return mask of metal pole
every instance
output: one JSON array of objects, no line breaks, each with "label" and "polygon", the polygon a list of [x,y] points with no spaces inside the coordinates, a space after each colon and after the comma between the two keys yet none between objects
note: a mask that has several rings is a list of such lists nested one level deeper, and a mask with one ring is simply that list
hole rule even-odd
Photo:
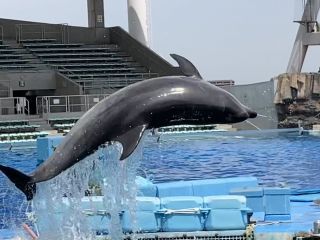
[{"label": "metal pole", "polygon": [[70,112],[69,98],[71,96],[67,96],[66,98],[65,96],[66,106],[66,112]]},{"label": "metal pole", "polygon": [[45,39],[45,25],[40,25],[41,27],[41,38],[44,39]]},{"label": "metal pole", "polygon": [[28,117],[30,114],[30,105],[29,101],[25,98],[25,100],[27,101],[27,105]]},{"label": "metal pole", "polygon": [[51,113],[51,108],[50,99],[48,96],[49,100],[47,98],[47,112],[50,113]]}]

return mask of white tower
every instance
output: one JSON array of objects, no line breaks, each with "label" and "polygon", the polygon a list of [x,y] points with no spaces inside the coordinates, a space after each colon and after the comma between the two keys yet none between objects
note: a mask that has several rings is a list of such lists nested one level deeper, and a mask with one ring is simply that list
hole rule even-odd
[{"label": "white tower", "polygon": [[140,42],[146,46],[150,47],[151,32],[150,13],[150,7],[149,0],[127,0],[128,8],[128,23],[129,31],[130,35]]}]

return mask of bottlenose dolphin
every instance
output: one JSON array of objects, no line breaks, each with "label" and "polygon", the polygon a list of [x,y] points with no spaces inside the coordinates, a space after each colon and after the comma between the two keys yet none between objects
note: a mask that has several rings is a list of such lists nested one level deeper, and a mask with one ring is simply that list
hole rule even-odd
[{"label": "bottlenose dolphin", "polygon": [[51,157],[43,163],[30,175],[26,175],[13,168],[0,165],[0,169],[26,196],[28,200],[32,199],[36,189],[36,183],[51,179],[97,150],[100,145],[110,141],[119,141],[124,148],[120,160],[125,159],[135,150],[145,130],[165,126],[185,124],[205,124],[234,123],[243,121],[247,119],[256,117],[257,113],[244,106],[230,93],[205,81],[191,62],[180,56],[173,54],[171,56],[178,62],[181,72],[186,76],[169,76],[150,79],[139,82],[123,88],[97,104],[82,116],[56,149]]}]

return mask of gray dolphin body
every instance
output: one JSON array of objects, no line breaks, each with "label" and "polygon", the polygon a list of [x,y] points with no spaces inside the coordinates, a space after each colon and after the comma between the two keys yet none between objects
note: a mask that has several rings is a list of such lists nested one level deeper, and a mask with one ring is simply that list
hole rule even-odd
[{"label": "gray dolphin body", "polygon": [[57,148],[51,157],[42,164],[30,175],[26,175],[12,168],[0,165],[0,169],[26,196],[28,200],[32,199],[36,188],[35,184],[53,178],[76,163],[92,153],[102,144],[108,141],[119,141],[123,147],[121,160],[127,158],[136,148],[145,130],[165,126],[185,124],[205,124],[234,123],[243,121],[249,118],[254,118],[258,114],[243,105],[232,95],[224,90],[213,85],[206,81],[202,80],[200,74],[190,62],[184,58],[177,55],[172,55],[178,62],[182,71],[186,76],[161,77],[142,81],[124,88],[101,101],[81,117]]}]

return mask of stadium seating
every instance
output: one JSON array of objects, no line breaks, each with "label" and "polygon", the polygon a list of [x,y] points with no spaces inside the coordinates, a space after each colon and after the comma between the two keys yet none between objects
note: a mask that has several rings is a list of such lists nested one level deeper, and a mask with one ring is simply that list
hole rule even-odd
[{"label": "stadium seating", "polygon": [[23,39],[19,41],[19,43],[24,44],[31,44],[46,43],[52,43],[56,42],[56,39],[52,39],[42,38],[40,39]]},{"label": "stadium seating", "polygon": [[149,71],[133,60],[133,58],[124,52],[116,45],[88,45],[77,43],[67,44],[57,43],[52,39],[33,39],[35,40],[30,39],[25,41],[21,41],[22,46],[48,66],[58,71],[70,79],[83,86],[85,93],[91,93],[90,90],[106,88],[110,89],[118,89],[147,78],[159,76],[157,74],[147,72]]},{"label": "stadium seating", "polygon": [[70,131],[70,130],[74,125],[77,122],[78,118],[52,118],[48,120],[48,121],[50,125],[53,129],[57,130],[58,133],[66,133]]},{"label": "stadium seating", "polygon": [[2,70],[6,71],[15,70],[21,70],[32,69],[36,67],[35,65],[31,64],[33,58],[35,57],[25,50],[25,49],[8,45],[0,45],[0,71]]},{"label": "stadium seating", "polygon": [[54,126],[56,124],[69,124],[74,123],[72,124],[76,123],[79,118],[74,117],[74,118],[72,117],[70,118],[50,118],[48,121],[51,126]]},{"label": "stadium seating", "polygon": [[158,74],[149,72],[146,68],[135,62],[133,58],[121,50],[118,46],[113,44],[105,45],[89,45],[78,43],[59,43],[54,39],[25,39],[18,41],[18,45],[9,43],[5,45],[0,43],[0,71],[22,71],[36,69],[46,69],[50,68],[55,70],[82,86],[85,94],[102,93],[105,88],[113,91],[148,78],[157,77]]},{"label": "stadium seating", "polygon": [[39,128],[39,125],[30,125],[28,120],[13,120],[11,121],[0,121],[0,142],[22,141],[35,139],[40,136],[45,136],[48,134],[41,132],[37,131],[37,128]]}]

